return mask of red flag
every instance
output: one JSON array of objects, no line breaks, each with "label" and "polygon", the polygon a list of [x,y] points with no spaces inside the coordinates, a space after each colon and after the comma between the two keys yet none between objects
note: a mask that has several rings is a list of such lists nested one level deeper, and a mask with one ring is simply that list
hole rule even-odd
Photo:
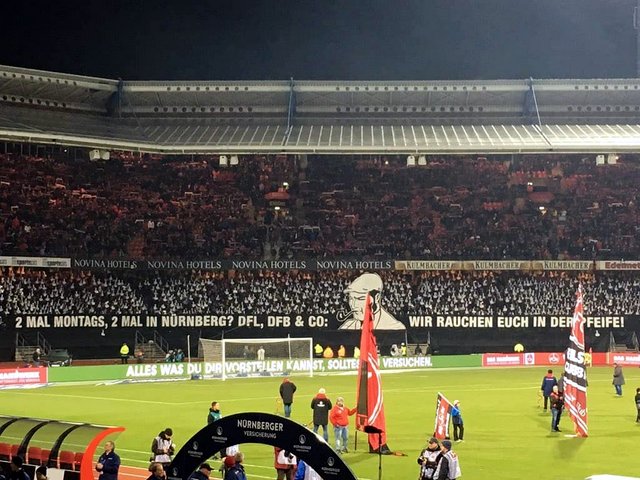
[{"label": "red flag", "polygon": [[566,352],[565,369],[565,385],[564,389],[565,405],[574,424],[576,435],[583,437],[588,437],[587,398],[587,381],[584,357],[585,355],[583,301],[581,284],[577,292],[577,299],[572,321],[572,326],[570,338],[570,345]]},{"label": "red flag", "polygon": [[363,430],[365,426],[371,425],[382,431],[382,435],[374,434],[369,434],[369,443],[371,450],[385,452],[389,451],[386,442],[386,427],[384,411],[380,369],[376,341],[373,330],[372,299],[371,292],[366,295],[360,346],[360,353],[358,375],[356,428]]},{"label": "red flag", "polygon": [[451,415],[452,405],[445,396],[438,391],[434,432],[434,437],[441,439],[449,438],[449,427]]}]

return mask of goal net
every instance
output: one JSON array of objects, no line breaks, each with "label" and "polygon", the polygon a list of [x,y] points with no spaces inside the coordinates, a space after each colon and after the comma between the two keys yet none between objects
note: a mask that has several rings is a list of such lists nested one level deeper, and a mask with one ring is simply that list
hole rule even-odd
[{"label": "goal net", "polygon": [[313,376],[313,339],[309,337],[301,338],[290,338],[228,339],[218,340],[199,338],[199,355],[205,362],[205,376],[222,378],[239,377],[288,375],[292,374]]}]

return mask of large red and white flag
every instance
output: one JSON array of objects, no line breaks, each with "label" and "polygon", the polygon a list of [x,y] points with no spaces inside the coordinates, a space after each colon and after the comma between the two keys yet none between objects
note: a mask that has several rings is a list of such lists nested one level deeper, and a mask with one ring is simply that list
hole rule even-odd
[{"label": "large red and white flag", "polygon": [[377,350],[377,343],[374,335],[371,292],[366,296],[361,337],[358,377],[356,427],[361,430],[370,425],[380,430],[382,434],[368,434],[371,451],[378,451],[379,448],[382,453],[390,452],[386,442],[386,428],[381,380],[381,375]]},{"label": "large red and white flag", "polygon": [[575,433],[581,437],[588,437],[587,380],[585,364],[584,319],[582,285],[578,285],[576,304],[572,320],[572,325],[570,337],[570,347],[566,350],[565,361],[565,384],[564,388],[565,406],[575,426]]},{"label": "large red and white flag", "polygon": [[436,413],[434,431],[434,437],[441,439],[449,438],[449,427],[451,416],[452,404],[442,393],[438,392],[436,409]]}]

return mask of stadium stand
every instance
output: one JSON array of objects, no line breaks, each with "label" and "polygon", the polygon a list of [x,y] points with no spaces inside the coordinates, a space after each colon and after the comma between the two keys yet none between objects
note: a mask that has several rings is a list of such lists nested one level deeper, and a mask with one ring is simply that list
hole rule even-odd
[{"label": "stadium stand", "polygon": [[306,169],[295,156],[244,157],[237,167],[226,169],[219,167],[216,156],[196,159],[152,158],[138,162],[125,157],[96,162],[4,155],[0,157],[0,200],[4,221],[0,228],[2,255],[71,255],[79,257],[280,259],[326,257],[442,259],[602,259],[637,258],[640,252],[637,240],[638,202],[635,180],[640,172],[640,165],[635,157],[627,154],[617,165],[596,166],[593,157],[558,156],[507,158],[464,157],[434,158],[423,168],[407,168],[400,157],[373,157],[357,160],[339,157],[310,158]]}]

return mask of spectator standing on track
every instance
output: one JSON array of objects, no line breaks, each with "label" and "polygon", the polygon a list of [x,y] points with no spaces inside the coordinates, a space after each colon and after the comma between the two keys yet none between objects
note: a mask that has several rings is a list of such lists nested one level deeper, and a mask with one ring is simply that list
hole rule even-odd
[{"label": "spectator standing on track", "polygon": [[558,385],[558,382],[551,369],[549,369],[546,374],[543,378],[542,382],[541,387],[542,394],[544,398],[544,411],[547,411],[548,402],[554,386]]},{"label": "spectator standing on track", "polygon": [[123,343],[120,349],[120,355],[121,363],[124,364],[128,364],[129,354],[130,350],[129,347],[126,342],[124,343]]},{"label": "spectator standing on track", "polygon": [[617,396],[622,396],[622,387],[625,383],[625,380],[621,365],[614,363],[614,368],[613,379],[612,383],[615,388]]},{"label": "spectator standing on track", "polygon": [[313,429],[314,433],[318,432],[320,426],[323,426],[323,437],[328,443],[328,428],[327,430],[329,412],[332,410],[332,402],[327,398],[325,388],[320,388],[317,395],[312,399],[311,408],[313,411],[313,422],[314,426]]},{"label": "spectator standing on track", "polygon": [[151,448],[153,455],[153,461],[162,464],[164,468],[168,467],[172,460],[172,457],[175,452],[175,445],[172,440],[173,433],[171,428],[166,428],[157,435],[153,440]]},{"label": "spectator standing on track", "polygon": [[104,446],[105,450],[99,458],[95,468],[100,474],[97,480],[117,480],[120,464],[121,463],[120,458],[115,452],[115,443],[111,441],[107,441]]},{"label": "spectator standing on track", "polygon": [[636,388],[635,402],[637,410],[637,416],[636,423],[640,423],[640,388]]},{"label": "spectator standing on track", "polygon": [[284,378],[279,388],[279,393],[283,403],[284,410],[284,414],[286,418],[290,418],[294,394],[297,389],[296,385],[287,378]]}]

